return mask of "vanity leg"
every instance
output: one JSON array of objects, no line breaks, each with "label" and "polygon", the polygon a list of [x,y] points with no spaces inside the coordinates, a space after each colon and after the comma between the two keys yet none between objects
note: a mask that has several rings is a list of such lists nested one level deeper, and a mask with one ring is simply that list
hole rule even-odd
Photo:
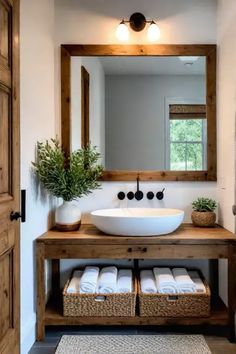
[{"label": "vanity leg", "polygon": [[40,341],[44,340],[45,334],[45,323],[44,321],[45,313],[45,262],[44,243],[38,242],[36,244],[36,263],[37,271],[36,269],[37,279],[37,340]]},{"label": "vanity leg", "polygon": [[58,303],[60,296],[60,260],[58,259],[52,259],[52,272],[51,283],[52,295],[53,301],[57,301]]},{"label": "vanity leg", "polygon": [[211,259],[213,260],[209,260],[210,264],[210,278],[211,292],[213,301],[215,301],[219,295],[219,270],[218,259]]},{"label": "vanity leg", "polygon": [[235,307],[236,303],[235,299],[236,293],[236,261],[235,246],[233,245],[229,245],[228,266],[228,309],[229,329],[229,338],[230,342],[235,342]]}]

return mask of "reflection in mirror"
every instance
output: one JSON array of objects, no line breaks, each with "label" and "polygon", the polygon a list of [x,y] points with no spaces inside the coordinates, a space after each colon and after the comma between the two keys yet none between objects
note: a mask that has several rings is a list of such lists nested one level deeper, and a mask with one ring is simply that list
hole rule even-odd
[{"label": "reflection in mirror", "polygon": [[71,57],[71,146],[73,150],[81,146],[81,123],[83,119],[83,113],[82,104],[85,95],[81,95],[81,67],[85,68],[89,75],[89,122],[90,142],[98,147],[102,155],[102,162],[107,170],[157,170],[194,171],[207,169],[207,139],[206,106],[206,88],[205,57],[180,57],[176,56],[168,57],[118,57]]},{"label": "reflection in mirror", "polygon": [[87,147],[89,143],[90,138],[89,137],[89,95],[90,77],[88,72],[84,66],[81,66],[81,146],[83,147]]}]

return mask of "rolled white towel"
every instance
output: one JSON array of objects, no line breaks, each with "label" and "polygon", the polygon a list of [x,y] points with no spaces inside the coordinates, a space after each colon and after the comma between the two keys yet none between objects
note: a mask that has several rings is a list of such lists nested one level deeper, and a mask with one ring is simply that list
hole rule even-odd
[{"label": "rolled white towel", "polygon": [[100,272],[98,280],[97,291],[99,293],[106,294],[115,293],[117,290],[117,277],[118,271],[116,267],[114,266],[110,266],[108,267],[104,267]]},{"label": "rolled white towel", "polygon": [[181,293],[192,293],[196,292],[196,286],[192,279],[190,277],[186,269],[184,268],[175,268],[172,270],[174,278],[177,284],[178,292]]},{"label": "rolled white towel", "polygon": [[155,278],[157,289],[158,292],[164,294],[174,294],[178,292],[177,285],[170,268],[161,268],[155,267],[153,270]]},{"label": "rolled white towel", "polygon": [[80,282],[83,271],[79,270],[74,270],[72,278],[67,288],[67,293],[71,294],[72,293],[79,293],[80,289]]},{"label": "rolled white towel", "polygon": [[206,293],[206,288],[203,282],[200,277],[199,273],[196,271],[188,271],[188,273],[193,282],[195,283],[196,287],[196,292],[199,293]]},{"label": "rolled white towel", "polygon": [[121,269],[118,271],[117,286],[117,293],[131,293],[132,291],[132,270],[130,269]]},{"label": "rolled white towel", "polygon": [[143,293],[147,293],[151,294],[153,293],[157,293],[157,289],[154,277],[153,271],[151,270],[141,270],[140,274],[141,288],[141,292]]},{"label": "rolled white towel", "polygon": [[81,278],[80,285],[80,293],[95,293],[97,287],[97,283],[99,274],[99,267],[87,266],[84,271]]}]

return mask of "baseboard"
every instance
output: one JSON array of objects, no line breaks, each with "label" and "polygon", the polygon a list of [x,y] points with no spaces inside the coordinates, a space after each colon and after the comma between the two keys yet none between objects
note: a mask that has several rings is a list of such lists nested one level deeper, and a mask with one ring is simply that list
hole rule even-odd
[{"label": "baseboard", "polygon": [[28,319],[26,323],[21,323],[21,349],[20,353],[23,354],[28,354],[30,349],[34,343],[36,339],[36,316],[35,314],[31,314],[33,315]]}]

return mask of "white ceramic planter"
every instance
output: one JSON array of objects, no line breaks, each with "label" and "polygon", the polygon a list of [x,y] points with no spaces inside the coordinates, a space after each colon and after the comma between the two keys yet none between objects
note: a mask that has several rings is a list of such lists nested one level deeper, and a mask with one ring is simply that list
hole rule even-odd
[{"label": "white ceramic planter", "polygon": [[80,227],[81,221],[81,212],[79,208],[72,202],[68,202],[64,201],[63,204],[56,209],[55,216],[56,227],[58,230],[65,231],[71,231],[76,230]]}]

